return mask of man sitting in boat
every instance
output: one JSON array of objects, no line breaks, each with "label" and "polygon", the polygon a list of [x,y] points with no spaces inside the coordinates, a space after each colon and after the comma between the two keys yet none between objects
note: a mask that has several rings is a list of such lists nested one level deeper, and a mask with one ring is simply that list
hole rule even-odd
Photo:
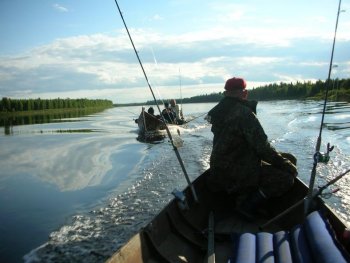
[{"label": "man sitting in boat", "polygon": [[154,108],[153,107],[149,107],[147,111],[148,113],[158,119],[160,119],[160,115],[155,115],[154,112]]},{"label": "man sitting in boat", "polygon": [[173,111],[174,113],[175,111],[176,116],[176,120],[177,124],[182,125],[180,124],[184,124],[184,119],[182,110],[180,106],[181,105],[176,104],[176,100],[175,99],[171,99],[170,102],[170,106]]},{"label": "man sitting in boat", "polygon": [[169,103],[168,102],[164,102],[164,107],[165,107],[162,112],[162,115],[167,123],[176,124],[176,113],[169,107]]},{"label": "man sitting in boat", "polygon": [[248,93],[245,80],[241,78],[232,78],[226,81],[225,87],[224,98],[212,109],[208,112],[208,119],[212,125],[211,131],[214,133],[213,143],[213,147],[210,159],[211,174],[208,179],[208,187],[213,191],[225,191],[238,197],[249,196],[236,207],[240,213],[249,219],[253,219],[255,213],[258,207],[264,203],[268,198],[281,196],[293,185],[294,179],[297,175],[297,168],[293,163],[283,156],[290,156],[290,158],[295,164],[296,160],[294,156],[281,154],[268,142],[268,139],[256,115],[256,101],[248,101],[247,98]]}]

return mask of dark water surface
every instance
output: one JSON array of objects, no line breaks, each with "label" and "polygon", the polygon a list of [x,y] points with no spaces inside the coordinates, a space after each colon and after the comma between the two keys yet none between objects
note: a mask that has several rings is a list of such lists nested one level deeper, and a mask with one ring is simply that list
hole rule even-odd
[{"label": "dark water surface", "polygon": [[[0,135],[0,262],[55,262],[102,262],[151,219],[172,198],[171,193],[174,188],[181,190],[185,187],[186,181],[170,144],[167,140],[158,144],[145,144],[137,141],[137,127],[134,121],[140,111],[140,106],[110,109],[97,114],[54,122],[29,125],[12,126],[10,134],[3,128]],[[258,116],[270,139],[277,149],[294,153],[298,157],[299,176],[308,184],[316,140],[318,135],[323,104],[318,102],[279,101],[258,103]],[[318,175],[317,184],[320,185],[349,168],[350,144],[350,103],[330,103],[325,120],[322,138],[322,151],[328,142],[335,147],[328,165],[318,165]],[[207,168],[211,149],[212,139],[211,128],[201,116],[189,123],[187,127],[180,129],[180,138],[174,130],[174,139],[183,141],[183,146],[179,150],[190,178],[194,179]],[[345,177],[336,185],[342,189],[327,201],[345,221],[349,221],[350,202],[350,177]],[[196,117],[204,114],[216,104],[184,104],[183,108],[186,115]]]}]

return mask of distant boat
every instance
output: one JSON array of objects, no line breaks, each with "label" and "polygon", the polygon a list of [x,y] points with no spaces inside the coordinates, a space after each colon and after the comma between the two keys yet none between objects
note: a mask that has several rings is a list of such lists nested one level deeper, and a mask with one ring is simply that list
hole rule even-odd
[{"label": "distant boat", "polygon": [[[154,115],[151,114],[146,111],[145,110],[142,106],[142,110],[139,116],[135,121],[138,125],[139,129],[138,136],[137,140],[144,142],[154,142],[163,140],[166,137],[167,133],[165,125],[161,117]],[[178,127],[180,125],[174,124],[165,124],[171,129]],[[186,124],[185,120],[181,125]]]},{"label": "distant boat", "polygon": [[[207,170],[193,182],[193,186],[197,193],[198,203],[193,197],[190,186],[180,193],[156,216],[113,255],[107,262],[112,263],[181,262],[201,263],[206,262],[222,262],[226,263],[241,262],[245,263],[254,262],[332,262],[336,263],[350,262],[350,232],[344,223],[322,199],[318,197],[314,198],[312,209],[308,215],[304,216],[303,200],[308,192],[308,187],[297,178],[292,188],[285,196],[271,200],[267,205],[261,208],[263,213],[252,221],[247,220],[233,209],[234,197],[210,192],[206,185],[206,178],[211,171]],[[288,213],[269,223],[267,218],[273,218],[284,211]],[[296,203],[301,204],[292,209],[287,209]]]},{"label": "distant boat", "polygon": [[142,107],[142,110],[139,116],[135,121],[138,125],[139,129],[138,140],[145,142],[152,142],[161,140],[165,138],[166,134],[165,125],[161,119],[156,117],[156,116],[150,114],[144,110],[144,107]]}]

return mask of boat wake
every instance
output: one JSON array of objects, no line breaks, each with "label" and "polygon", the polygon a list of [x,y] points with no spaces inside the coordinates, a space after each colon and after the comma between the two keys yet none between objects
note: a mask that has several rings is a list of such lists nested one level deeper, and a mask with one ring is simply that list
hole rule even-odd
[{"label": "boat wake", "polygon": [[[178,163],[174,158],[172,148],[166,143],[154,145],[150,144],[146,151],[145,157],[141,164],[128,175],[128,179],[122,183],[104,204],[94,210],[76,215],[66,224],[57,231],[51,233],[47,242],[24,256],[24,262],[103,262],[108,258],[123,244],[142,227],[146,225],[172,198],[171,191],[176,188],[181,190],[185,187],[186,183]],[[184,138],[184,145],[180,149],[191,177],[205,170],[208,165],[208,156],[210,149],[201,146],[208,144],[202,136],[193,137]]]}]

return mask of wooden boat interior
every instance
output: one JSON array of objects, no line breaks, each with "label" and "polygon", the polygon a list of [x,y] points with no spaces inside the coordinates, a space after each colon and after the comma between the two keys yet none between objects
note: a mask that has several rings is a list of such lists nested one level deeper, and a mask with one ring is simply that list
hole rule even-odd
[{"label": "wooden boat interior", "polygon": [[[247,220],[235,210],[236,197],[228,195],[210,192],[206,184],[206,178],[210,171],[208,170],[194,181],[193,185],[198,197],[198,202],[196,202],[189,186],[185,189],[183,197],[177,196],[145,227],[107,261],[109,262],[226,262],[289,262],[284,257],[288,250],[286,243],[292,243],[292,237],[299,228],[296,244],[301,248],[294,249],[300,257],[307,257],[301,253],[309,253],[305,243],[303,246],[299,232],[309,220],[314,220],[320,218],[325,218],[314,231],[319,233],[325,225],[331,225],[333,235],[339,242],[334,240],[330,233],[325,247],[334,247],[329,253],[339,255],[335,262],[347,262],[349,247],[341,247],[340,243],[345,244],[343,235],[347,232],[345,225],[321,199],[316,199],[313,205],[314,210],[321,212],[309,219],[304,216],[304,205],[297,206],[288,213],[265,226],[263,225],[270,219],[278,215],[293,205],[303,200],[307,193],[308,187],[298,179],[295,184],[286,195],[281,198],[272,199],[268,204],[261,208],[261,214],[252,221]],[[260,250],[264,248],[266,253],[261,255],[267,261],[255,261],[258,249],[258,243],[253,240],[263,239],[260,245]],[[266,246],[271,242],[278,242],[278,248],[274,252]],[[247,261],[250,255],[254,255],[254,261]],[[290,256],[298,257],[291,252]],[[270,261],[272,256],[276,261]],[[275,257],[280,254],[280,259]]]}]

